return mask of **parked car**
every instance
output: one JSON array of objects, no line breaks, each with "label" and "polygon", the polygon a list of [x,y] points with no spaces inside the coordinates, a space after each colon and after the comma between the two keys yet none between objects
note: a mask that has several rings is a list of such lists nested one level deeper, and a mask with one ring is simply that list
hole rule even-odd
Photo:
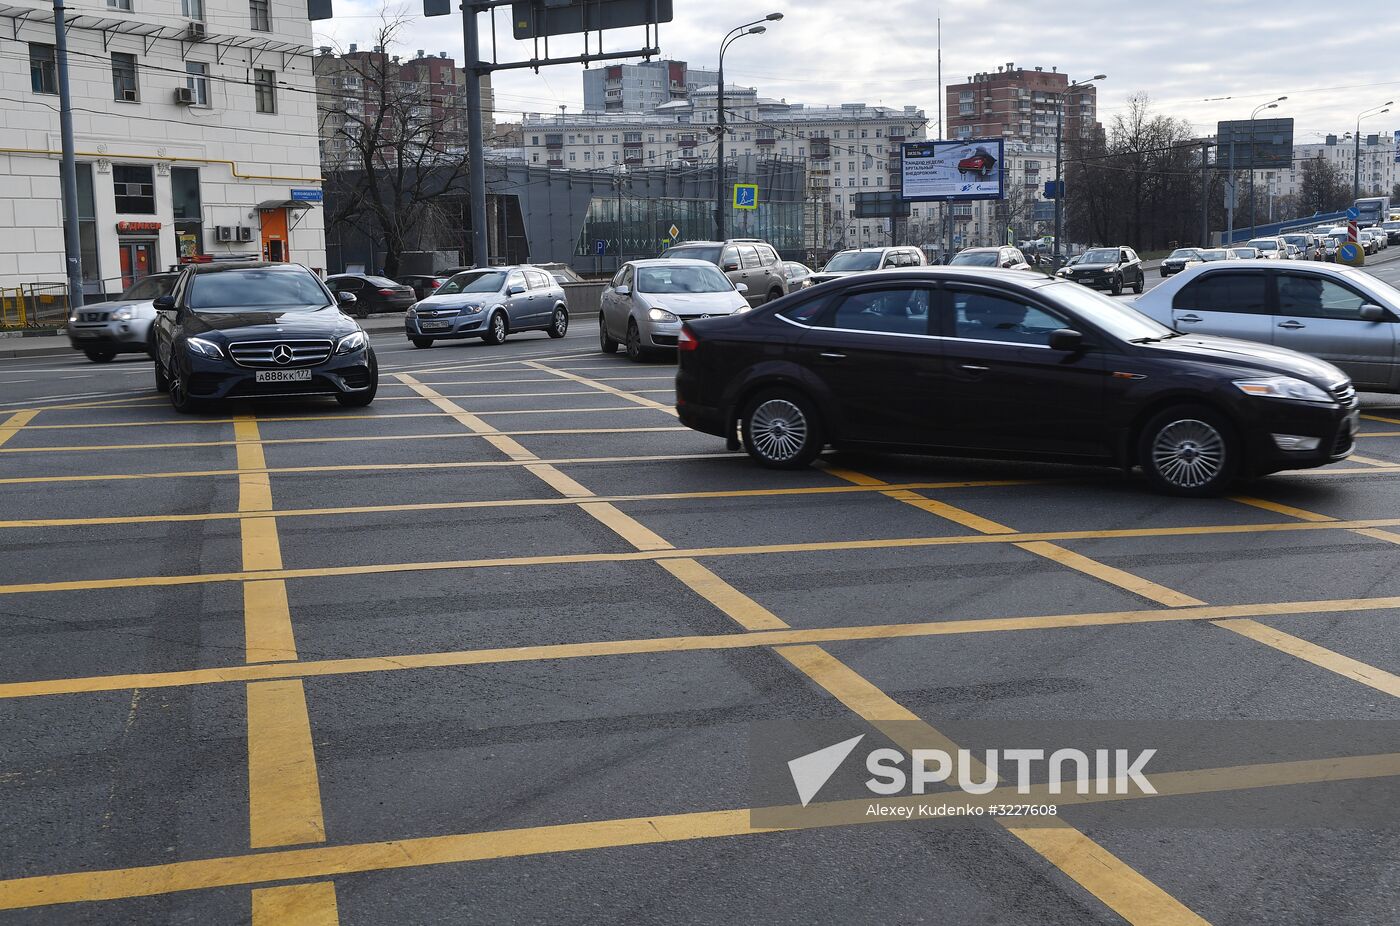
[{"label": "parked car", "polygon": [[1202,262],[1201,249],[1195,248],[1179,248],[1172,251],[1159,265],[1159,273],[1164,278],[1180,272],[1189,266]]},{"label": "parked car", "polygon": [[501,344],[509,334],[535,330],[545,331],[551,338],[564,338],[570,321],[564,290],[552,276],[530,265],[515,265],[466,270],[453,276],[431,296],[416,303],[405,316],[405,335],[416,348],[430,348],[436,340],[457,340],[479,338],[488,344]]},{"label": "parked car", "polygon": [[1132,249],[1125,247],[1110,248],[1093,248],[1086,252],[1082,260],[1073,267],[1064,268],[1057,273],[1057,277],[1095,288],[1109,289],[1115,296],[1121,294],[1125,287],[1131,287],[1135,293],[1143,293],[1145,286],[1145,275],[1141,261]]},{"label": "parked car", "polygon": [[750,305],[757,305],[780,298],[789,291],[778,252],[769,244],[758,239],[731,239],[723,242],[686,242],[667,249],[661,256],[665,258],[705,260],[719,267],[734,284],[745,284],[746,297]]},{"label": "parked car", "polygon": [[1287,259],[1286,243],[1282,237],[1271,236],[1251,239],[1246,245],[1258,251],[1258,257],[1262,259]]},{"label": "parked car", "polygon": [[820,270],[812,272],[811,286],[854,274],[898,267],[927,265],[927,260],[921,249],[914,247],[873,247],[843,250],[832,256]]},{"label": "parked car", "polygon": [[[743,447],[764,467],[793,468],[809,465],[826,447],[900,450],[980,457],[1009,457],[1140,466],[1153,488],[1178,495],[1210,495],[1226,491],[1235,478],[1324,465],[1351,454],[1358,415],[1355,393],[1346,375],[1328,363],[1281,348],[1176,332],[1127,306],[1083,287],[1022,273],[960,268],[920,268],[849,278],[737,316],[688,322],[680,332],[676,406],[682,424]],[[1223,262],[1194,269],[1191,274],[1232,269]]]},{"label": "parked car", "polygon": [[156,298],[154,381],[158,391],[167,392],[173,407],[182,414],[195,411],[208,400],[298,396],[334,396],[343,406],[368,406],[375,397],[378,381],[377,359],[365,333],[341,308],[354,306],[355,296],[331,291],[313,272],[298,264],[255,262],[192,264],[182,272],[171,293]]},{"label": "parked car", "polygon": [[957,253],[950,262],[948,266],[991,267],[1016,270],[1029,270],[1033,269],[1027,261],[1022,251],[1018,248],[1008,246],[968,248]]},{"label": "parked car", "polygon": [[444,276],[413,274],[397,277],[395,282],[408,286],[413,290],[415,299],[423,299],[433,294],[448,278]]},{"label": "parked car", "polygon": [[814,271],[802,263],[794,261],[783,261],[783,272],[788,285],[788,291],[790,292],[796,289],[804,288],[813,284],[812,278]]},{"label": "parked car", "polygon": [[86,304],[69,316],[66,331],[73,349],[82,351],[91,362],[107,363],[121,353],[147,353],[153,356],[152,323],[156,315],[153,300],[170,293],[179,277],[179,272],[151,274],[134,283],[113,300]]},{"label": "parked car", "polygon": [[632,261],[623,265],[601,294],[599,324],[601,351],[613,354],[622,343],[630,360],[640,361],[658,350],[675,348],[683,321],[749,311],[742,284],[734,284],[710,262],[700,260],[664,258]]},{"label": "parked car", "polygon": [[412,287],[384,277],[362,274],[342,274],[326,277],[326,285],[335,292],[348,292],[356,298],[350,305],[355,316],[363,319],[374,313],[406,311],[417,299]]},{"label": "parked car", "polygon": [[1371,274],[1352,268],[1313,262],[1260,261],[1230,265],[1205,265],[1159,286],[1134,303],[1141,312],[1180,331],[1238,338],[1312,354],[1341,368],[1364,391],[1400,393],[1400,364],[1395,355],[1395,345],[1400,339],[1400,292]]},{"label": "parked car", "polygon": [[1237,246],[1229,249],[1240,259],[1251,260],[1259,259],[1260,255],[1256,248],[1245,246]]}]

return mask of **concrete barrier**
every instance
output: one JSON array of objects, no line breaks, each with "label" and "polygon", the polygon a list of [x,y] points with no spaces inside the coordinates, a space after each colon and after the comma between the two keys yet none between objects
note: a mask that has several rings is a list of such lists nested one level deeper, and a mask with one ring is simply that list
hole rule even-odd
[{"label": "concrete barrier", "polygon": [[570,283],[562,284],[566,297],[566,301],[570,314],[577,317],[597,314],[600,310],[600,298],[601,294],[608,284],[604,282],[588,282],[586,283]]}]

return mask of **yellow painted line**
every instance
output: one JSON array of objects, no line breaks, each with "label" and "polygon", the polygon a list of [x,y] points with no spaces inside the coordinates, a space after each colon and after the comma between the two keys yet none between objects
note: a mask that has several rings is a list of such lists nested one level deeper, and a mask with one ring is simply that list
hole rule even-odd
[{"label": "yellow painted line", "polygon": [[985,534],[1002,534],[1017,533],[1014,529],[942,502],[921,496],[914,492],[905,490],[896,490],[883,493],[888,497],[904,502],[916,508]]},{"label": "yellow painted line", "polygon": [[1264,499],[1247,496],[1230,496],[1230,500],[1254,507],[1306,521],[1319,522],[1336,521],[1336,518]]},{"label": "yellow painted line", "polygon": [[[523,393],[448,394],[444,392],[441,397],[451,399],[474,399],[556,397],[577,397],[591,395],[591,392],[579,390],[580,391],[558,391]],[[375,401],[420,401],[422,397],[416,396],[378,396]],[[635,394],[643,395],[650,394],[674,394],[674,389],[654,389],[652,390],[634,390]]]},{"label": "yellow painted line", "polygon": [[1397,466],[1393,462],[1352,454],[1346,459],[1372,466],[1383,466],[1388,467]]},{"label": "yellow painted line", "polygon": [[474,435],[481,436],[511,459],[516,461],[535,460],[538,458],[512,438],[503,436],[492,426],[480,418],[468,412],[452,401],[442,397],[431,388],[419,382],[408,374],[395,374],[399,380],[421,396],[428,399],[433,405],[465,427]]},{"label": "yellow painted line", "polygon": [[[235,435],[238,439],[239,493],[240,528],[243,571],[251,572],[282,570],[283,563],[275,518],[271,516],[272,502],[270,479],[259,438],[258,422],[252,415],[238,415],[234,421]],[[246,654],[249,661],[296,659],[296,648],[285,584],[281,579],[243,583]]]},{"label": "yellow painted line", "polygon": [[28,410],[11,413],[0,426],[0,446],[12,438],[24,427],[38,415],[38,411]]},{"label": "yellow painted line", "polygon": [[121,407],[146,404],[168,404],[168,400],[154,399],[147,396],[135,396],[122,398],[101,400],[94,400],[90,399],[79,402],[38,406],[33,406],[27,410],[38,412],[45,411],[57,411],[77,409]]},{"label": "yellow painted line", "polygon": [[724,650],[992,633],[1015,633],[1099,627],[1305,615],[1329,615],[1385,611],[1400,607],[1400,596],[1354,599],[1297,601],[997,618],[951,619],[904,623],[795,629],[691,559],[660,560],[662,566],[749,631],[715,634],[601,641],[275,663],[245,664],[162,672],[81,677],[0,683],[0,699],[235,683],[526,662]]},{"label": "yellow painted line", "polygon": [[[630,846],[650,845],[784,831],[752,827],[752,814],[800,813],[801,807],[727,809],[330,846],[275,851],[174,862],[151,866],[42,875],[0,881],[0,909],[25,909],[68,903],[109,901],[223,887],[248,886],[292,880]],[[1400,775],[1400,755],[1381,754],[1157,773],[1151,778],[1161,797],[1176,797],[1296,785],[1354,781]],[[811,827],[897,823],[901,818],[868,816],[869,798],[809,805]],[[1055,797],[1059,804],[1088,805],[1109,801],[1155,800],[1154,796],[1134,792],[1126,795],[1066,794]],[[881,800],[888,806],[969,802],[966,793],[952,792]],[[1008,787],[982,796],[988,804],[1027,802]],[[1144,923],[1200,922],[1196,920],[1141,919]]]},{"label": "yellow painted line", "polygon": [[252,891],[252,915],[251,926],[336,926],[339,922],[334,883],[323,881],[256,889]]},{"label": "yellow painted line", "polygon": [[1217,625],[1322,668],[1395,697],[1400,697],[1400,677],[1394,674],[1343,655],[1311,642],[1249,619],[1219,620]]},{"label": "yellow painted line", "polygon": [[526,365],[534,368],[632,402],[637,405],[662,411],[673,416],[678,416],[677,410],[672,406],[608,385],[603,378],[589,378],[563,370],[547,366],[535,361],[528,361]]},{"label": "yellow painted line", "polygon": [[[559,379],[554,377],[530,377],[510,379],[466,379],[423,381],[424,385],[436,387],[445,386],[465,386],[496,385],[522,383],[559,383]],[[617,381],[633,381],[644,380],[652,382],[674,382],[674,375],[666,376],[610,377],[605,379]],[[484,373],[499,373],[504,371],[483,370]],[[418,376],[433,375],[430,373],[417,373]],[[440,371],[444,372],[471,372],[469,371]]]},{"label": "yellow painted line", "polygon": [[1394,437],[1400,436],[1400,430],[1392,431],[1378,431],[1358,432],[1355,436],[1359,438],[1371,438]]},{"label": "yellow painted line", "polygon": [[640,551],[661,551],[673,549],[673,545],[610,503],[604,502],[581,503],[579,507]]},{"label": "yellow painted line", "polygon": [[1381,540],[1392,543],[1400,543],[1400,534],[1384,530],[1367,528],[1353,530],[1354,533],[1372,538]]},{"label": "yellow painted line", "polygon": [[245,649],[247,661],[251,663],[296,660],[298,656],[291,620],[285,582],[281,580],[264,581],[244,581],[243,586],[245,625]]},{"label": "yellow painted line", "polygon": [[1400,463],[1395,464],[1374,465],[1374,468],[1366,467],[1346,467],[1336,468],[1330,467],[1287,471],[1271,474],[1269,478],[1290,477],[1310,477],[1325,476],[1329,477],[1362,475],[1366,476],[1397,472],[1400,472]]},{"label": "yellow painted line", "polygon": [[299,678],[251,683],[247,687],[247,713],[249,757],[250,845],[254,849],[325,841],[318,777],[303,684]]},{"label": "yellow painted line", "polygon": [[1360,417],[1367,420],[1400,425],[1400,419],[1369,414],[1361,414]]}]

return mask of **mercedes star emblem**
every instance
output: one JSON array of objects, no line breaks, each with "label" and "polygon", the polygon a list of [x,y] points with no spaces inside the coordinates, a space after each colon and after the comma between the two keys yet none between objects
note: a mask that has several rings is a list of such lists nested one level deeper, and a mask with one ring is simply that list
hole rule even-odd
[{"label": "mercedes star emblem", "polygon": [[272,355],[273,361],[280,365],[284,365],[291,362],[293,358],[293,351],[287,344],[278,344],[273,348]]}]

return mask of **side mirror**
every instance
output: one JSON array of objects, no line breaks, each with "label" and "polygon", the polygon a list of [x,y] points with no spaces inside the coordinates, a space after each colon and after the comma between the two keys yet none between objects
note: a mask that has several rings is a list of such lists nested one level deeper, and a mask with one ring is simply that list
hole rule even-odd
[{"label": "side mirror", "polygon": [[1381,306],[1373,304],[1365,304],[1360,307],[1359,312],[1360,319],[1372,322],[1384,322],[1393,320],[1391,313]]},{"label": "side mirror", "polygon": [[735,290],[741,294],[745,294],[749,291],[749,287],[744,283],[735,284]]},{"label": "side mirror", "polygon": [[1059,329],[1050,333],[1049,340],[1049,346],[1054,350],[1066,352],[1075,352],[1083,348],[1083,337],[1081,333],[1072,329]]},{"label": "side mirror", "polygon": [[629,287],[625,285],[619,285],[614,290],[615,294],[622,296],[630,295],[631,291]]},{"label": "side mirror", "polygon": [[522,284],[514,284],[509,287],[508,292],[509,295],[518,295],[526,292],[527,287]]},{"label": "side mirror", "polygon": [[357,302],[357,298],[352,292],[337,292],[337,303],[343,306],[352,305]]},{"label": "side mirror", "polygon": [[153,301],[153,306],[156,311],[173,311],[176,307],[173,295],[167,294],[156,297]]},{"label": "side mirror", "polygon": [[739,265],[737,261],[726,261],[721,264],[721,269],[726,272],[735,271],[739,269]]}]

